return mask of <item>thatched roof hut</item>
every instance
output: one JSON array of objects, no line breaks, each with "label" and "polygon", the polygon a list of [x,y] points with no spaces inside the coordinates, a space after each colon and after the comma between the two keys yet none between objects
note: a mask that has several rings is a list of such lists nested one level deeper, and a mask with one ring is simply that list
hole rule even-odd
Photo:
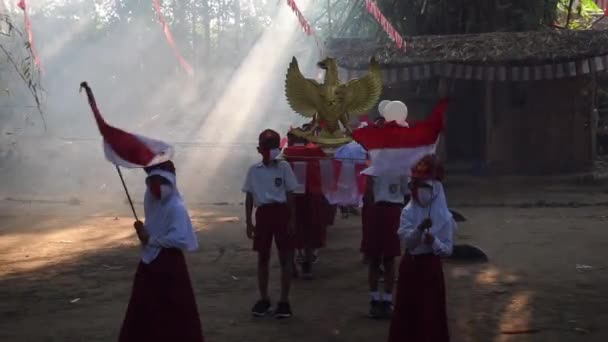
[{"label": "thatched roof hut", "polygon": [[595,159],[597,115],[597,76],[608,69],[608,30],[578,31],[548,29],[543,31],[512,33],[508,32],[467,35],[423,36],[406,38],[408,51],[399,51],[392,45],[364,39],[334,39],[329,41],[327,55],[337,59],[343,79],[359,77],[367,71],[370,57],[374,56],[381,65],[385,87],[383,98],[404,100],[413,114],[423,115],[428,112],[436,100],[433,82],[425,81],[441,77],[455,80],[458,85],[453,87],[453,100],[448,110],[446,134],[440,152],[447,161],[471,166],[475,169],[499,173],[551,173],[589,170]]},{"label": "thatched roof hut", "polygon": [[384,68],[385,83],[393,83],[402,81],[428,79],[440,76],[449,78],[508,81],[552,80],[604,71],[608,69],[608,31],[577,31],[554,29],[550,30],[527,32],[503,32],[465,35],[421,36],[406,38],[407,48],[406,52],[398,50],[392,43],[386,44],[367,39],[349,38],[331,39],[328,43],[328,55],[338,59],[338,65],[352,77],[357,77],[367,69],[370,57],[374,56]]}]

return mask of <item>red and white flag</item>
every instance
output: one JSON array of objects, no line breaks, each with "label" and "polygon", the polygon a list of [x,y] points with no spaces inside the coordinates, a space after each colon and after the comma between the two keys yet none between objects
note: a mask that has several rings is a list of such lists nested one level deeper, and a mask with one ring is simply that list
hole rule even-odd
[{"label": "red and white flag", "polygon": [[369,127],[358,129],[353,132],[353,139],[368,151],[370,159],[370,167],[362,172],[371,176],[391,175],[409,175],[410,170],[421,157],[435,152],[437,143],[444,126],[444,114],[448,104],[448,100],[443,98],[433,109],[430,115],[425,119],[410,127],[401,127],[393,122],[388,122],[383,128]]},{"label": "red and white flag", "polygon": [[87,97],[99,129],[104,141],[104,151],[106,159],[116,165],[128,168],[141,168],[155,165],[170,160],[173,155],[173,147],[161,141],[126,132],[122,130],[109,125],[104,120],[98,108],[92,91],[86,82],[82,82],[80,87],[86,89]]}]

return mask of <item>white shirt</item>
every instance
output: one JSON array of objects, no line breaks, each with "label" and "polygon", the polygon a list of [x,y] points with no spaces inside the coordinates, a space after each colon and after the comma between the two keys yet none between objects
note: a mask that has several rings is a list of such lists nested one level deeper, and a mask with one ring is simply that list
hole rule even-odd
[{"label": "white shirt", "polygon": [[287,203],[287,192],[293,192],[298,186],[298,182],[288,162],[284,161],[274,161],[267,165],[261,162],[251,166],[247,174],[245,182],[241,191],[253,194],[254,204],[258,207],[266,204],[279,203]]},{"label": "white shirt", "polygon": [[408,181],[408,177],[404,176],[375,176],[373,179],[373,184],[374,200],[376,203],[381,202],[404,204],[404,196],[409,194]]}]

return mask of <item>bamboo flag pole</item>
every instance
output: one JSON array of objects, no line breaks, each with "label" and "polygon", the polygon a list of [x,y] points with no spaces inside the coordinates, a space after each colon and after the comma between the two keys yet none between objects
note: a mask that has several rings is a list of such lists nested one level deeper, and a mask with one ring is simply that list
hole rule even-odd
[{"label": "bamboo flag pole", "polygon": [[134,206],[127,187],[123,176],[121,171],[118,165],[115,165],[115,166],[120,178],[124,189],[135,219],[137,221],[139,221],[138,217],[135,210]]}]

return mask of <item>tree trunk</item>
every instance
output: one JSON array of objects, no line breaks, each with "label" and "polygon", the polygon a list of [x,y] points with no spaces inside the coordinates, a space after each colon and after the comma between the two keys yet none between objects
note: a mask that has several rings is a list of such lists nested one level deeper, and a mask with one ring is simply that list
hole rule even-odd
[{"label": "tree trunk", "polygon": [[202,23],[203,37],[203,51],[202,58],[204,59],[202,64],[207,65],[210,54],[211,49],[210,18],[210,11],[209,0],[201,0],[201,5],[202,3],[201,10]]},{"label": "tree trunk", "polygon": [[235,43],[236,51],[238,52],[240,51],[241,31],[241,11],[240,0],[233,0],[234,22],[235,20]]}]

